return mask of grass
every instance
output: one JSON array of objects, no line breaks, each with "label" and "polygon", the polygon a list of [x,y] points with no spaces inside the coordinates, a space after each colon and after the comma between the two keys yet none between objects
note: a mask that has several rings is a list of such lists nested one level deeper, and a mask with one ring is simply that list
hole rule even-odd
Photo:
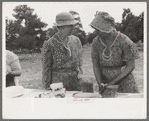
[{"label": "grass", "polygon": [[[19,56],[20,62],[22,69],[23,72],[21,77],[18,77],[19,81],[19,84],[25,88],[38,89],[43,89],[42,84],[41,77],[42,79],[42,70],[41,59],[41,55],[39,54],[34,54],[26,55],[22,54],[20,55]],[[91,47],[85,46],[83,48],[83,77],[84,79],[89,81],[93,81],[94,87],[94,91],[98,91],[98,86],[94,76],[92,64],[91,59]],[[139,52],[140,56],[140,58],[136,60],[136,67],[134,71],[133,71],[135,78],[137,85],[138,83],[139,90],[142,94],[143,92],[143,52]]]}]

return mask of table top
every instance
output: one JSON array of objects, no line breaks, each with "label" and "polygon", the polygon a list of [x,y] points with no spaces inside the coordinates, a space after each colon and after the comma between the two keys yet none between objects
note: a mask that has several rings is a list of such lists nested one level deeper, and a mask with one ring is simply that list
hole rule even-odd
[{"label": "table top", "polygon": [[[50,91],[49,90],[45,90],[33,89],[24,89],[24,94],[20,96],[14,98],[36,98],[34,97],[42,93],[46,93]],[[116,96],[116,98],[143,98],[144,97],[142,93],[117,93]],[[83,92],[75,91],[66,91],[65,99],[66,98],[74,98],[73,95],[75,93],[81,93]],[[98,94],[96,93],[98,92],[94,93],[94,94]]]}]

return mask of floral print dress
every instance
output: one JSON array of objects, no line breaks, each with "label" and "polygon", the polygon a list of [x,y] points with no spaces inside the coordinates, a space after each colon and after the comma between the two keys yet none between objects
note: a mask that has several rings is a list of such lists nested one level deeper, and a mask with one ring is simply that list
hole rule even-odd
[{"label": "floral print dress", "polygon": [[81,87],[80,80],[78,77],[79,74],[82,74],[82,46],[80,41],[79,38],[72,35],[67,37],[68,41],[67,45],[64,45],[63,42],[63,38],[60,37],[55,34],[48,40],[44,42],[42,50],[42,61],[43,65],[42,80],[44,88],[46,89],[50,88],[50,84],[53,83],[55,83],[62,82],[65,89],[70,91],[77,90],[81,90]]},{"label": "floral print dress", "polygon": [[[112,47],[111,48],[112,53],[111,57],[112,57],[109,61],[105,61],[102,56],[103,51],[105,48],[105,47],[102,41],[98,35],[94,40],[93,40],[91,56],[92,56],[92,62],[98,66],[100,65],[102,81],[102,83],[107,83],[111,82],[114,78],[118,77],[124,70],[126,66],[126,62],[132,59],[137,59],[138,57],[137,49],[136,48],[133,42],[125,35],[119,32],[118,33],[117,37],[115,40]],[[123,79],[118,83],[115,83],[119,85],[118,92],[123,93],[137,93],[138,91],[138,89],[132,73],[131,72],[128,76]]]}]

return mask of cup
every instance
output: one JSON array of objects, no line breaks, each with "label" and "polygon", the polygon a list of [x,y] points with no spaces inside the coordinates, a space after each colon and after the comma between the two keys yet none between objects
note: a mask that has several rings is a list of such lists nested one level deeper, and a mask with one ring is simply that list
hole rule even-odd
[{"label": "cup", "polygon": [[94,83],[90,82],[85,81],[87,82],[82,82],[82,91],[85,92],[89,92],[93,93],[93,84]]}]

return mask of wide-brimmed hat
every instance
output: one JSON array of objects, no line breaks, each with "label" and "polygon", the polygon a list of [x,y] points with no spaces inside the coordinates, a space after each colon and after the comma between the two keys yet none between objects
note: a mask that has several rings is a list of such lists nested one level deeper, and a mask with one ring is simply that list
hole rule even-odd
[{"label": "wide-brimmed hat", "polygon": [[57,26],[61,26],[70,25],[74,25],[78,23],[79,22],[75,20],[71,13],[65,12],[61,12],[63,13],[59,13],[56,17],[56,22],[54,24]]},{"label": "wide-brimmed hat", "polygon": [[95,17],[91,23],[90,26],[94,28],[95,29],[97,29],[101,31],[102,32],[109,33],[114,29],[116,28],[114,28],[115,22],[115,21],[113,17],[111,16],[106,12],[101,12],[97,11]]}]

